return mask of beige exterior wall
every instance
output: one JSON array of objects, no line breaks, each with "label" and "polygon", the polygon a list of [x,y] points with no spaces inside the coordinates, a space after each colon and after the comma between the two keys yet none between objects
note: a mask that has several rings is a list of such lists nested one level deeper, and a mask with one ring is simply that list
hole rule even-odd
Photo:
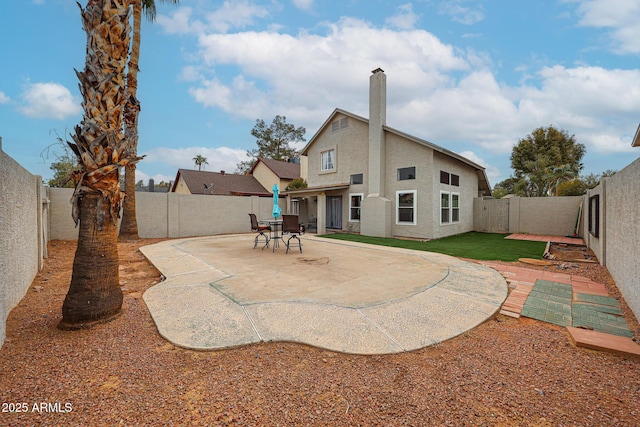
[{"label": "beige exterior wall", "polygon": [[613,277],[626,302],[636,315],[640,317],[640,174],[640,158],[611,177],[604,180],[604,186],[600,186],[599,190],[602,194],[600,198],[600,240],[604,240],[601,251],[601,261],[607,268]]},{"label": "beige exterior wall", "polygon": [[259,162],[256,166],[252,173],[254,177],[267,191],[272,192],[273,185],[277,184],[280,191],[283,191],[286,186],[291,181],[287,180],[280,180],[263,162]]},{"label": "beige exterior wall", "polygon": [[[250,232],[249,213],[254,213],[262,220],[272,219],[273,197],[257,197],[193,195],[189,194],[136,192],[136,208],[139,236],[143,238],[172,238]],[[77,240],[78,232],[71,217],[71,208],[69,200],[73,191],[69,189],[49,188],[51,202],[50,209],[51,239],[68,240]],[[279,205],[284,213],[286,208],[286,199],[280,198]]]},{"label": "beige exterior wall", "polygon": [[[407,140],[396,135],[387,133],[386,140],[386,172],[385,187],[387,191],[386,195],[391,201],[391,235],[401,237],[427,238],[433,230],[433,216],[432,209],[433,201],[431,197],[426,195],[431,193],[433,186],[433,176],[432,172],[433,162],[433,151],[428,148]],[[398,224],[397,207],[397,192],[416,190],[415,225]],[[397,169],[406,167],[416,167],[416,179],[397,181]]]},{"label": "beige exterior wall", "polygon": [[[434,159],[432,171],[433,185],[433,204],[432,208],[433,218],[433,227],[432,238],[438,238],[465,233],[473,230],[473,202],[478,193],[478,177],[475,169],[457,160],[438,152],[434,152]],[[446,192],[459,194],[459,221],[455,223],[441,224],[440,200],[441,192]],[[446,185],[440,183],[440,170],[459,176],[459,186]]]},{"label": "beige exterior wall", "polygon": [[0,316],[0,348],[4,342],[6,335],[6,319],[9,313],[22,299],[42,264],[42,259],[46,256],[47,232],[47,212],[48,206],[40,177],[30,173],[2,151],[2,144],[0,139],[0,222],[1,226],[0,239]]},{"label": "beige exterior wall", "polygon": [[523,233],[562,236],[574,234],[579,207],[584,198],[581,196],[568,196],[564,197],[515,197],[510,199],[509,212],[509,231],[515,233]]},{"label": "beige exterior wall", "polygon": [[191,193],[187,185],[182,176],[180,176],[177,181],[175,186],[175,190],[174,193],[179,194],[191,194]]},{"label": "beige exterior wall", "polygon": [[[363,173],[365,186],[367,182],[368,164],[368,128],[366,124],[349,117],[349,127],[332,133],[330,124],[323,130],[307,153],[308,161],[308,185],[312,187],[336,184],[350,183],[350,174]],[[334,148],[336,154],[335,163],[335,169],[329,172],[321,171],[321,152]],[[346,116],[337,114],[336,120]]]}]

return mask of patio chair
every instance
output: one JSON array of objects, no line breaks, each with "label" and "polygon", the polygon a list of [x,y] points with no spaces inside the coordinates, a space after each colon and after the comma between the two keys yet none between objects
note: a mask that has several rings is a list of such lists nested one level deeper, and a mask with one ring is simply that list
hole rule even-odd
[{"label": "patio chair", "polygon": [[286,243],[287,249],[285,253],[287,253],[290,248],[292,243],[291,240],[293,239],[297,240],[297,246],[302,254],[302,244],[299,238],[300,235],[304,234],[305,227],[299,223],[298,215],[282,215],[283,221],[283,233],[287,233],[291,235],[290,236]]},{"label": "patio chair", "polygon": [[269,235],[265,234],[265,231],[271,231],[271,227],[267,224],[261,224],[257,219],[255,214],[250,213],[249,215],[251,220],[251,231],[259,233],[255,236],[254,245],[254,250],[258,243],[260,236],[265,237],[265,245],[261,248],[269,247],[269,242],[270,238]]}]

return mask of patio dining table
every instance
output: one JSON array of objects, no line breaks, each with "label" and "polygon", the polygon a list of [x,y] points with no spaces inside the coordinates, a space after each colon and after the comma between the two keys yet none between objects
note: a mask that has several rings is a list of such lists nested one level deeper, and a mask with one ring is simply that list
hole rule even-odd
[{"label": "patio dining table", "polygon": [[279,242],[280,240],[284,241],[282,237],[283,225],[283,220],[269,220],[268,222],[270,226],[271,230],[270,235],[270,242],[273,242],[272,248],[272,252],[275,252],[276,249],[279,248]]}]

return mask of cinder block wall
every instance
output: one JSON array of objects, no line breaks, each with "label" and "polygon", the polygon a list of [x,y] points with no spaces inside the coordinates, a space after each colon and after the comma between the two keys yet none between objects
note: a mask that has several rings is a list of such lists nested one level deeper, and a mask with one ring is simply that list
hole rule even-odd
[{"label": "cinder block wall", "polygon": [[[176,238],[250,232],[250,224],[249,213],[255,213],[259,219],[270,219],[273,206],[273,197],[257,197],[189,195],[173,193],[160,193],[136,192],[136,207],[139,236],[143,238]],[[50,235],[52,240],[77,240],[78,231],[71,217],[71,206],[69,202],[73,189],[48,188],[51,203],[50,214],[51,231]],[[282,212],[286,212],[286,200],[282,197],[279,202]]]},{"label": "cinder block wall", "polygon": [[9,156],[2,151],[2,143],[0,138],[0,320],[0,347],[4,342],[6,335],[6,319],[12,308],[16,306],[26,293],[42,263],[43,249],[46,245],[42,231],[42,205],[41,192],[42,186],[40,177],[30,173]]},{"label": "cinder block wall", "polygon": [[600,197],[600,213],[601,223],[600,231],[601,241],[604,237],[605,260],[604,264],[610,272],[625,300],[636,316],[640,318],[640,158],[611,177],[606,179],[604,195]]},{"label": "cinder block wall", "polygon": [[560,236],[573,235],[580,204],[584,201],[584,196],[567,196],[563,197],[515,197],[510,199],[509,214],[509,231],[513,233],[523,233]]}]

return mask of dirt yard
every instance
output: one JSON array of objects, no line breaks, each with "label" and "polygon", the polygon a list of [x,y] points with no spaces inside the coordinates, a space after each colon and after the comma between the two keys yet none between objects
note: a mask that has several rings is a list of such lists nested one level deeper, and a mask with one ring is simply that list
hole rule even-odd
[{"label": "dirt yard", "polygon": [[[499,315],[461,336],[429,348],[402,354],[379,356],[358,356],[341,354],[292,343],[266,343],[221,351],[199,352],[177,348],[160,337],[142,299],[143,292],[161,279],[157,271],[145,261],[137,247],[159,241],[148,239],[119,245],[121,264],[120,278],[125,297],[122,315],[113,321],[84,331],[60,331],[55,326],[61,319],[61,306],[70,281],[75,242],[51,241],[44,270],[36,277],[25,298],[11,311],[7,323],[7,338],[0,352],[1,426],[44,425],[86,426],[111,425],[194,425],[365,426],[377,425],[444,426],[637,426],[640,422],[640,360],[572,347],[563,328],[528,319],[513,319]],[[552,267],[538,267],[579,274],[605,282],[614,296],[620,297],[609,274],[597,264],[557,260]],[[638,325],[622,300],[621,304],[638,340]]]}]

